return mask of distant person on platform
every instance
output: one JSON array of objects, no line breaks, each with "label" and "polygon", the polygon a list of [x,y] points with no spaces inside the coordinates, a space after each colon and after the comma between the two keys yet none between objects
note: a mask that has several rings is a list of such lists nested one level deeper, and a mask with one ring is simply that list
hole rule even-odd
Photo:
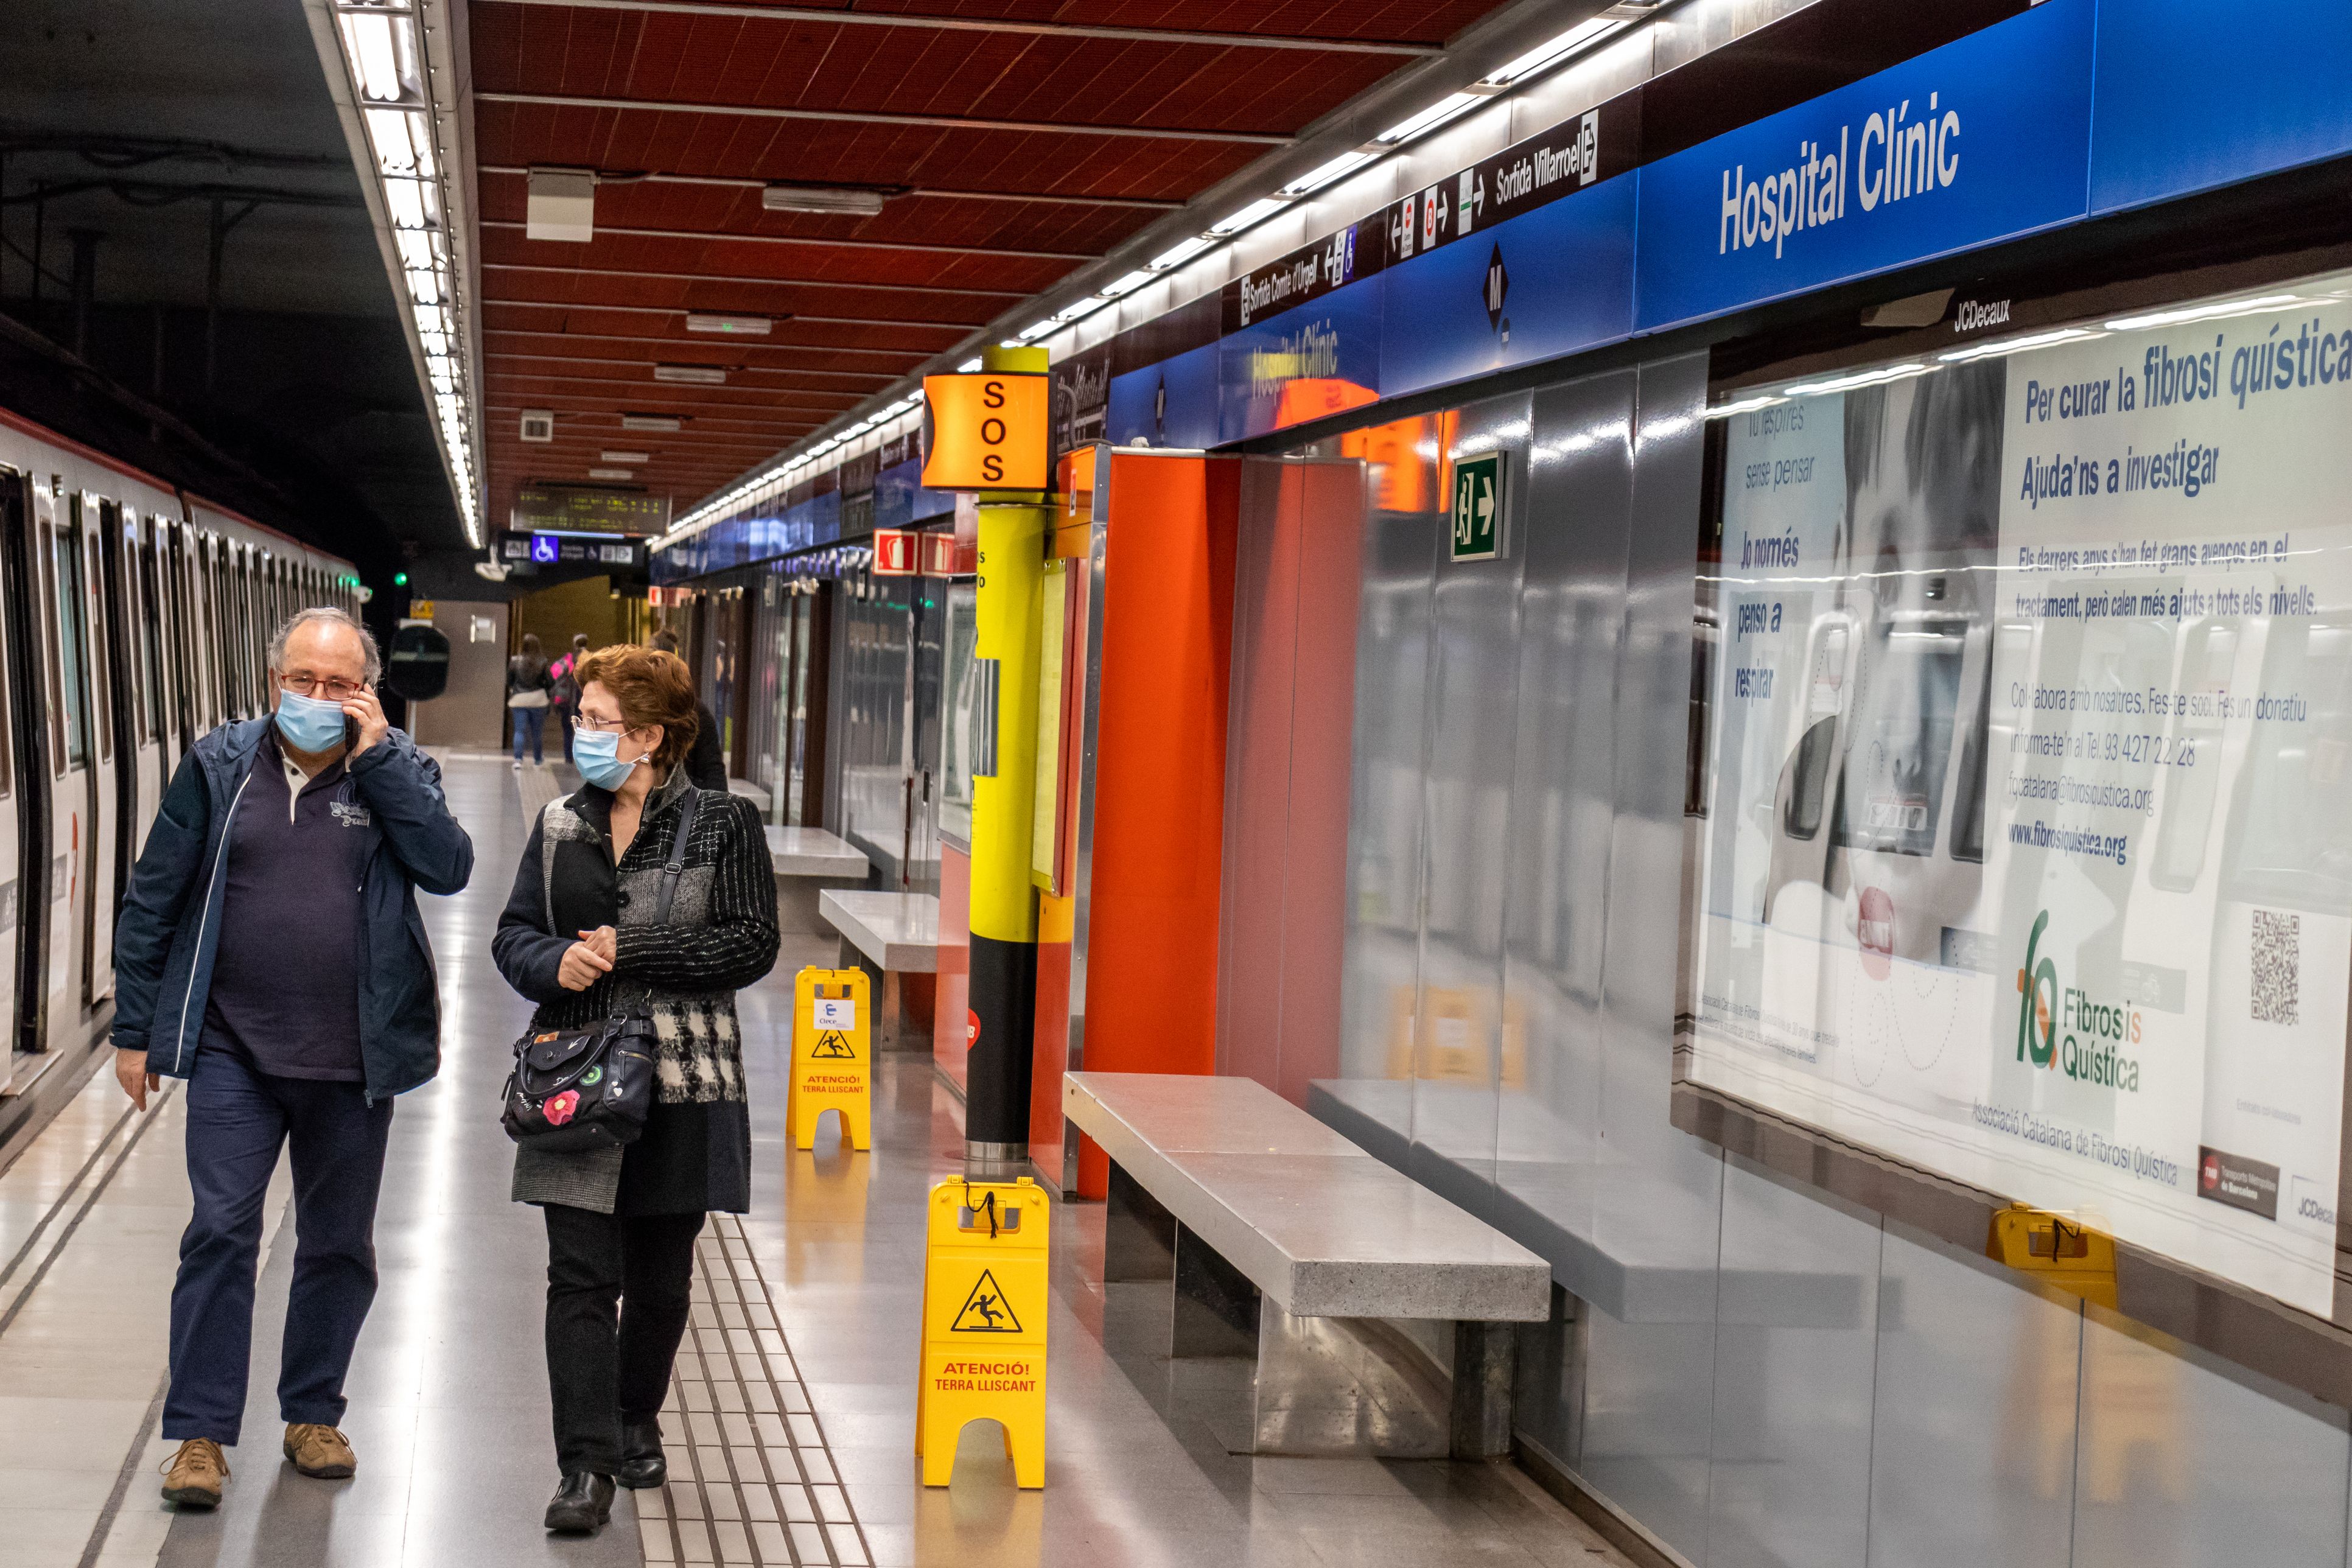
[{"label": "distant person on platform", "polygon": [[162,1491],[184,1508],[218,1505],[247,1401],[251,1324],[267,1193],[282,1149],[290,1143],[296,1244],[278,1386],[285,1458],[305,1477],[347,1479],[357,1462],[342,1432],[344,1377],[378,1283],[373,1232],[394,1097],[431,1079],[439,1067],[439,1016],[434,968],[414,893],[456,894],[469,880],[474,847],[446,805],[437,765],[387,721],[373,689],[382,664],[372,637],[341,608],[306,608],[278,627],[268,647],[274,716],[227,723],[199,739],[178,766],[131,876],[116,933],[115,1070],[124,1090],[142,1111],[164,1076],[185,1079],[185,1151],[194,1199],[171,1302],[169,1371],[161,1434],[177,1444]]},{"label": "distant person on platform", "polygon": [[[696,703],[698,723],[695,740],[683,763],[689,780],[696,787],[725,793],[728,789],[728,775],[719,740],[717,719],[697,693]],[[678,652],[678,640],[675,633],[666,628],[655,632],[649,640],[652,648],[677,656]]]},{"label": "distant person on platform", "polygon": [[540,641],[535,634],[524,634],[520,652],[509,659],[507,671],[507,705],[511,716],[513,767],[519,771],[522,765],[525,739],[528,734],[533,764],[543,765],[543,732],[549,710],[552,706],[554,683],[549,661],[543,657]]},{"label": "distant person on platform", "polygon": [[589,640],[584,634],[574,634],[569,652],[551,666],[552,700],[561,724],[565,761],[572,761],[572,737],[579,712],[580,685],[576,672],[579,662],[589,652]]}]

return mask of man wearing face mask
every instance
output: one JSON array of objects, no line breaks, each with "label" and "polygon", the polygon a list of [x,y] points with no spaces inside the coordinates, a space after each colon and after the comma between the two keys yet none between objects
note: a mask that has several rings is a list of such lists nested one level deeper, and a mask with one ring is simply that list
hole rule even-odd
[{"label": "man wearing face mask", "polygon": [[161,1432],[179,1444],[162,1489],[179,1506],[216,1506],[244,1414],[257,1265],[267,1188],[283,1146],[291,1144],[297,1245],[278,1382],[284,1458],[302,1475],[333,1479],[353,1475],[357,1458],[341,1431],[344,1373],[377,1284],[372,1232],[394,1097],[428,1080],[438,1068],[438,997],[415,889],[452,895],[469,879],[473,846],[446,805],[437,765],[386,720],[373,689],[381,665],[373,637],[341,609],[309,608],[278,627],[269,650],[275,715],[229,723],[197,741],[177,770],[131,879],[116,933],[118,1079],[140,1110],[164,1075],[186,1079],[186,1152],[194,1199],[171,1305],[170,1377]]}]

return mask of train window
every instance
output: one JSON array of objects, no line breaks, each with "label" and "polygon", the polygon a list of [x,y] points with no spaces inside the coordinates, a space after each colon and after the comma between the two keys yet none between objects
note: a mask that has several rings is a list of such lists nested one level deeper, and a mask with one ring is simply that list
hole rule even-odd
[{"label": "train window", "polygon": [[86,767],[89,762],[84,707],[85,681],[83,653],[85,647],[78,552],[69,531],[54,531],[52,556],[58,654],[58,671],[62,689],[59,694],[64,727],[63,754],[67,770]]},{"label": "train window", "polygon": [[139,588],[138,596],[144,613],[138,617],[136,636],[146,695],[146,738],[152,742],[162,743],[165,735],[166,677],[162,650],[166,607],[159,593],[160,575],[156,567],[163,525],[161,517],[150,520],[149,545],[143,548],[132,541],[132,555]]},{"label": "train window", "polygon": [[57,578],[58,540],[52,521],[43,517],[38,525],[36,574],[41,581],[37,596],[42,611],[49,727],[49,753],[54,772],[61,776],[66,769],[65,703],[61,672],[62,657],[58,614],[61,595]]},{"label": "train window", "polygon": [[112,760],[114,693],[110,645],[106,635],[104,552],[105,539],[120,515],[113,504],[100,502],[97,526],[82,529],[84,590],[80,599],[85,612],[90,688],[94,695],[92,721],[100,761]]}]

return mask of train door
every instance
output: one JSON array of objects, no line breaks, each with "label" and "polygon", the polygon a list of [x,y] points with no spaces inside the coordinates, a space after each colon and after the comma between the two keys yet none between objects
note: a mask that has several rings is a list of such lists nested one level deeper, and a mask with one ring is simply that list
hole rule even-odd
[{"label": "train door", "polygon": [[34,979],[45,973],[42,912],[47,909],[46,784],[38,732],[37,660],[33,656],[28,611],[38,595],[26,589],[33,560],[27,531],[29,482],[24,475],[0,469],[0,1008],[6,1033],[0,1035],[0,1094],[10,1087],[14,1055],[39,1047],[45,996]]},{"label": "train door", "polygon": [[[95,570],[92,578],[104,614],[97,625],[110,676],[111,735],[117,767],[108,836],[112,871],[107,881],[111,911],[120,909],[142,817],[140,808],[145,679],[136,651],[136,624],[139,617],[135,581],[128,569],[136,553],[139,521],[135,507],[101,505],[105,524],[94,536]],[[113,922],[110,917],[105,923],[110,935]]]},{"label": "train door", "polygon": [[44,994],[43,1040],[49,1035],[49,1021],[68,1016],[85,960],[85,923],[80,916],[89,879],[82,851],[94,795],[92,757],[84,704],[86,691],[80,666],[82,637],[79,627],[77,553],[68,519],[60,517],[52,493],[37,489],[35,496],[36,553],[41,580],[38,604],[51,801],[47,847],[48,861],[47,963],[41,979]]},{"label": "train door", "polygon": [[107,561],[112,601],[118,710],[117,732],[118,753],[124,761],[122,830],[117,841],[116,896],[118,909],[146,827],[154,818],[167,773],[160,647],[162,609],[154,598],[152,559],[143,543],[160,525],[160,520],[130,514],[113,536]]},{"label": "train door", "polygon": [[73,587],[82,687],[80,699],[90,758],[87,791],[88,813],[81,837],[83,950],[81,996],[85,1008],[113,993],[111,950],[117,896],[115,880],[120,818],[119,776],[131,766],[131,759],[117,751],[117,662],[112,656],[110,627],[113,617],[104,574],[105,542],[120,524],[118,505],[84,492],[74,525]]}]

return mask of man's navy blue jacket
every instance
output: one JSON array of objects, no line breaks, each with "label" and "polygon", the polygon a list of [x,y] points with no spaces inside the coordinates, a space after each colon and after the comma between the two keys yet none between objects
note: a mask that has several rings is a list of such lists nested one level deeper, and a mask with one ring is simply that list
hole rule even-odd
[{"label": "man's navy blue jacket", "polygon": [[[131,875],[115,940],[118,1003],[110,1038],[117,1048],[146,1050],[149,1071],[184,1078],[194,1069],[223,916],[226,831],[271,720],[231,722],[200,738],[177,769]],[[366,813],[363,875],[358,1010],[366,1096],[370,1103],[419,1086],[436,1074],[439,1062],[437,991],[430,950],[414,889],[447,896],[465,888],[474,862],[471,840],[446,808],[437,764],[395,728],[381,743],[349,758],[339,802]],[[289,965],[303,963],[301,952],[289,952]]]}]

